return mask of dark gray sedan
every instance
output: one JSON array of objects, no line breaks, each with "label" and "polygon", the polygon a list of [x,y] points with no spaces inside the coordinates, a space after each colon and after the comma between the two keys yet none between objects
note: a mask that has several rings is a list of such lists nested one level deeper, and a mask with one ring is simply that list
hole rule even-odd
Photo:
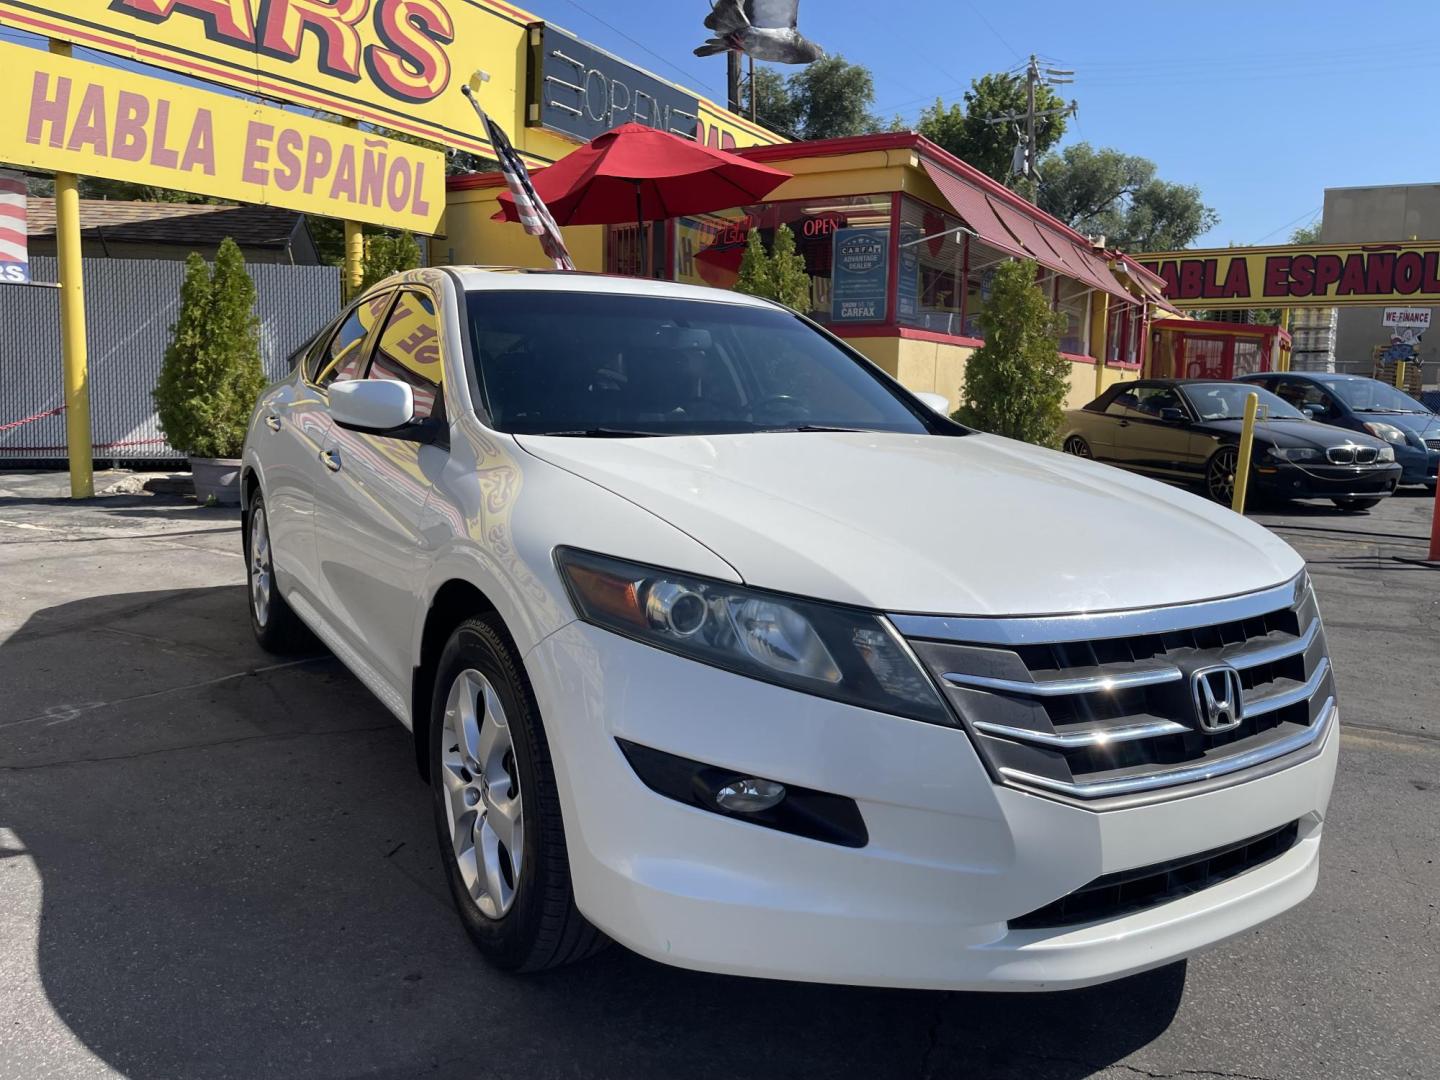
[{"label": "dark gray sedan", "polygon": [[1233,496],[1238,463],[1239,438],[1247,394],[1257,393],[1261,411],[1256,425],[1249,490],[1257,496],[1287,499],[1328,498],[1343,510],[1368,510],[1394,491],[1402,472],[1391,446],[1382,439],[1316,422],[1275,395],[1256,385],[1214,381],[1166,379],[1119,383],[1081,409],[1067,411],[1063,450],[1165,480],[1202,484],[1210,498],[1228,505]]}]

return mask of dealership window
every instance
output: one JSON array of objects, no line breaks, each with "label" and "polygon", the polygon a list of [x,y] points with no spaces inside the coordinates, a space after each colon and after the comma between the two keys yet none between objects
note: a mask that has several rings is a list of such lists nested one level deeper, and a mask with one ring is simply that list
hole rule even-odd
[{"label": "dealership window", "polygon": [[1091,290],[1086,285],[1059,275],[1056,280],[1055,307],[1065,320],[1061,330],[1060,349],[1064,352],[1076,355],[1087,355],[1089,344],[1089,310]]},{"label": "dealership window", "polygon": [[897,320],[901,325],[954,335],[962,335],[966,287],[964,234],[956,231],[962,224],[960,219],[905,196],[901,203],[900,244],[897,277]]},{"label": "dealership window", "polygon": [[1011,255],[971,237],[967,238],[966,289],[964,315],[964,336],[981,339],[985,337],[980,317],[990,298],[995,274],[999,266],[1010,259]]},{"label": "dealership window", "polygon": [[892,320],[890,281],[892,198],[888,195],[822,197],[751,205],[725,212],[676,218],[671,236],[676,281],[727,288],[735,286],[750,229],[758,230],[768,250],[772,247],[776,228],[783,224],[791,229],[811,283],[808,315],[826,324],[884,323]]}]

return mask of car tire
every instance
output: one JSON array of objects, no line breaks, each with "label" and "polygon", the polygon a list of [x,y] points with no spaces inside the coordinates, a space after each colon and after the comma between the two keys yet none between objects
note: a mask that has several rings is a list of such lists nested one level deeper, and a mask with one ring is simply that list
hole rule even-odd
[{"label": "car tire", "polygon": [[1205,487],[1207,496],[1213,501],[1229,507],[1233,501],[1235,480],[1238,469],[1238,449],[1231,446],[1223,446],[1216,451],[1205,464]]},{"label": "car tire", "polygon": [[282,596],[276,583],[268,524],[268,516],[263,497],[257,492],[252,498],[245,517],[242,540],[247,570],[248,604],[252,631],[258,644],[267,651],[280,656],[318,649],[318,642]]},{"label": "car tire", "polygon": [[580,914],[575,904],[557,788],[548,745],[530,684],[511,645],[491,618],[472,618],[460,624],[450,637],[439,661],[431,707],[429,761],[437,838],[452,897],[467,933],[486,960],[511,973],[540,971],[584,959],[607,945],[609,940]]},{"label": "car tire", "polygon": [[1073,435],[1065,440],[1062,448],[1065,453],[1085,459],[1094,460],[1094,454],[1085,439],[1077,435]]},{"label": "car tire", "polygon": [[1358,512],[1368,510],[1380,504],[1384,500],[1381,498],[1336,498],[1331,501],[1341,510],[1347,512]]}]

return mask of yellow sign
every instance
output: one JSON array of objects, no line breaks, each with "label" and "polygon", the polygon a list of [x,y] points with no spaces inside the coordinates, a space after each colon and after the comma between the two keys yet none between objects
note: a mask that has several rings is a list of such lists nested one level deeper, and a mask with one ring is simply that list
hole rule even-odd
[{"label": "yellow sign", "polygon": [[1347,306],[1397,304],[1440,305],[1440,243],[1397,242],[1342,246],[1316,245],[1195,250],[1139,255],[1136,260],[1165,279],[1165,296],[1180,309],[1234,309],[1312,306]]},{"label": "yellow sign", "polygon": [[0,160],[24,167],[96,176],[427,233],[435,233],[444,204],[444,156],[440,152],[231,97],[15,45],[0,45],[0,94],[8,105],[0,114]]},{"label": "yellow sign", "polygon": [[[0,0],[0,22],[254,94],[317,109],[432,140],[445,146],[493,156],[460,89],[477,67],[490,74],[483,103],[531,163],[551,163],[575,144],[526,125],[528,28],[541,20],[499,0],[108,0]],[[741,146],[781,141],[766,130],[702,101],[702,136]]]}]

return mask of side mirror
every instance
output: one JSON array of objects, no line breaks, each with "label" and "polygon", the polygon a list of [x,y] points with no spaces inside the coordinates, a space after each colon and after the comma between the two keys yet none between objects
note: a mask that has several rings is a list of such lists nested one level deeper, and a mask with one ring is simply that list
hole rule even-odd
[{"label": "side mirror", "polygon": [[1183,423],[1187,418],[1185,412],[1179,408],[1170,407],[1168,408],[1162,408],[1159,413],[1159,418],[1162,422],[1169,423]]},{"label": "side mirror", "polygon": [[1302,406],[1302,410],[1310,419],[1317,419],[1325,415],[1325,409],[1317,403],[1307,403]]},{"label": "side mirror", "polygon": [[346,380],[332,383],[329,388],[331,414],[336,424],[345,428],[369,433],[386,434],[409,425],[414,411],[413,391],[409,384],[393,380],[366,380]]},{"label": "side mirror", "polygon": [[951,411],[948,398],[944,395],[931,392],[915,392],[914,396],[936,413],[948,418]]}]

